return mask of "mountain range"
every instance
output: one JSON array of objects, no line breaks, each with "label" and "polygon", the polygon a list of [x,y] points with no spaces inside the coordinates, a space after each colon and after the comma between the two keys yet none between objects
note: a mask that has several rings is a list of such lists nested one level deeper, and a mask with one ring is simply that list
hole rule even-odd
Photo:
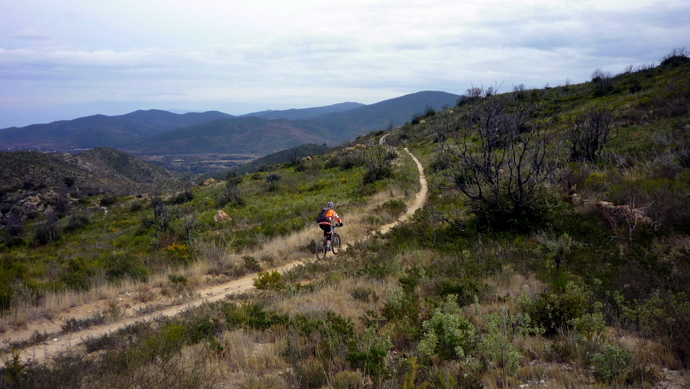
[{"label": "mountain range", "polygon": [[455,105],[461,96],[443,92],[423,91],[368,105],[350,102],[321,107],[275,111],[264,111],[237,116],[215,111],[179,114],[158,110],[137,111],[123,115],[115,116],[97,115],[45,124],[36,124],[20,128],[13,127],[0,130],[0,143],[3,150],[31,150],[77,152],[98,147],[114,148],[140,157],[194,155],[196,160],[204,159],[200,155],[213,155],[241,154],[250,159],[307,143],[335,145],[374,130],[401,125],[430,108],[437,109]]}]

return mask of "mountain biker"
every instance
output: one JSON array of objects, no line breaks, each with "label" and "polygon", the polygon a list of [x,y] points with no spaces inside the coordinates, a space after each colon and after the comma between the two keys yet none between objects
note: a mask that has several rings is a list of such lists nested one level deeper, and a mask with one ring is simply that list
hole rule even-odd
[{"label": "mountain biker", "polygon": [[[333,225],[342,226],[343,224],[340,217],[334,209],[334,202],[328,202],[325,208],[321,210],[316,220],[320,227],[324,232],[324,237],[326,240],[326,250],[330,251],[331,247],[331,238],[333,229],[332,228]],[[332,224],[335,222],[337,224]]]}]

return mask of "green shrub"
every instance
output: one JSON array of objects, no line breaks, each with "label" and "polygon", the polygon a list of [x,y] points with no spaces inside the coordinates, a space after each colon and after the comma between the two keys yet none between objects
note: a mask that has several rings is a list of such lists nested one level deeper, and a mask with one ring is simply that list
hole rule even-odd
[{"label": "green shrub", "polygon": [[572,328],[575,319],[582,317],[590,307],[590,297],[585,293],[583,289],[571,281],[567,283],[565,290],[561,293],[545,292],[539,295],[536,300],[521,301],[521,309],[531,317],[536,327],[545,328],[545,335],[553,335],[557,334],[559,330]]},{"label": "green shrub", "polygon": [[360,340],[351,340],[348,345],[348,353],[346,359],[349,362],[356,368],[361,369],[364,373],[373,377],[382,377],[389,374],[385,366],[386,358],[388,352],[393,346],[388,336],[379,336],[375,327],[370,327],[365,330],[365,333]]},{"label": "green shrub", "polygon": [[409,319],[414,319],[419,310],[417,303],[416,296],[410,292],[406,292],[404,288],[399,287],[390,291],[389,297],[382,309],[381,313],[387,320],[391,321]]},{"label": "green shrub", "polygon": [[244,266],[248,271],[253,272],[257,272],[261,271],[261,266],[257,260],[254,257],[250,256],[244,256],[243,258],[244,262]]},{"label": "green shrub", "polygon": [[364,381],[361,373],[353,371],[347,371],[343,371],[336,373],[333,377],[332,385],[333,389],[364,389]]},{"label": "green shrub", "polygon": [[56,242],[61,238],[61,234],[62,232],[58,224],[58,219],[48,216],[47,220],[43,222],[37,223],[34,227],[34,240],[37,244],[41,246]]},{"label": "green shrub", "polygon": [[188,190],[178,194],[170,201],[173,204],[182,204],[187,203],[193,200],[194,196],[193,192],[192,192]]},{"label": "green shrub", "polygon": [[438,354],[442,359],[447,360],[467,357],[469,351],[474,348],[475,342],[476,330],[470,320],[463,315],[457,303],[456,296],[449,295],[442,307],[436,309],[431,318],[423,322],[422,326],[423,330],[423,336],[418,345],[417,349],[420,355],[427,358]]},{"label": "green shrub", "polygon": [[172,273],[174,274],[169,274],[168,278],[170,282],[176,285],[182,284],[186,284],[188,280],[186,276],[179,274]]},{"label": "green shrub", "polygon": [[84,258],[78,257],[72,257],[67,262],[67,268],[63,270],[62,274],[60,275],[60,279],[65,285],[69,289],[80,291],[85,291],[91,288],[90,279],[99,273],[98,265]]},{"label": "green shrub", "polygon": [[349,294],[356,300],[361,301],[365,303],[369,303],[371,301],[376,302],[379,298],[375,292],[369,288],[354,288]]},{"label": "green shrub", "polygon": [[144,282],[148,281],[149,274],[147,269],[133,254],[124,252],[116,252],[108,255],[104,258],[106,262],[105,271],[106,278],[110,281],[116,281],[128,277],[134,280]]},{"label": "green shrub", "polygon": [[71,215],[69,218],[68,223],[63,230],[64,233],[68,233],[83,229],[90,223],[89,217],[85,215]]},{"label": "green shrub", "polygon": [[393,217],[397,217],[405,211],[407,207],[405,201],[393,199],[395,200],[390,200],[381,205],[381,208],[386,212]]},{"label": "green shrub", "polygon": [[592,363],[594,367],[594,377],[599,381],[611,384],[621,377],[624,378],[632,371],[632,363],[634,359],[633,355],[612,345],[606,345],[603,351],[592,356]]},{"label": "green shrub", "polygon": [[100,201],[100,205],[104,207],[112,206],[113,205],[117,203],[117,197],[113,196],[105,196],[107,197],[103,197]]},{"label": "green shrub", "polygon": [[282,274],[274,269],[273,271],[261,272],[253,280],[253,284],[257,289],[274,290],[280,290],[285,288],[285,285],[282,280]]},{"label": "green shrub", "polygon": [[487,368],[498,367],[511,376],[516,374],[518,370],[522,356],[511,343],[506,328],[508,327],[505,309],[501,316],[495,314],[488,316],[486,325],[482,329],[483,334],[477,348],[477,350],[482,360],[486,361]]}]

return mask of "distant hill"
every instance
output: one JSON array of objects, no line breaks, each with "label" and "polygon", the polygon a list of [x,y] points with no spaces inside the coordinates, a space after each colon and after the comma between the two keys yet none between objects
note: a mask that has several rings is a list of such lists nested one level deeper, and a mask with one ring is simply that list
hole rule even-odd
[{"label": "distant hill", "polygon": [[265,111],[238,117],[215,111],[180,114],[157,110],[138,111],[118,116],[97,115],[71,120],[0,130],[0,143],[5,150],[35,150],[72,152],[101,147],[115,148],[140,157],[185,156],[186,165],[204,159],[199,155],[216,154],[241,154],[245,156],[262,156],[308,143],[335,145],[369,132],[403,124],[430,107],[437,110],[456,104],[460,96],[444,92],[424,91],[368,105],[350,102],[321,107],[280,111]]},{"label": "distant hill", "polygon": [[257,172],[266,166],[271,166],[283,163],[290,163],[308,156],[322,155],[329,152],[332,148],[324,145],[310,144],[305,144],[290,149],[281,151],[267,155],[232,170],[238,174],[251,173]]},{"label": "distant hill", "polygon": [[443,92],[420,92],[370,105],[362,105],[349,110],[324,114],[310,119],[295,120],[279,119],[271,120],[253,116],[222,119],[155,135],[128,145],[123,149],[136,155],[155,154],[243,153],[265,155],[307,143],[335,145],[369,132],[373,130],[385,129],[390,125],[397,126],[410,121],[415,114],[421,114],[429,107],[439,110],[456,104],[460,96]]},{"label": "distant hill", "polygon": [[202,154],[213,153],[266,155],[281,150],[307,143],[323,143],[327,141],[325,130],[310,123],[299,123],[287,120],[271,120],[253,117],[248,117],[221,119],[189,127],[155,135],[127,145],[125,150],[136,155],[157,154]]},{"label": "distant hill", "polygon": [[222,118],[233,117],[230,115],[215,111],[200,113],[175,114],[166,111],[154,110],[134,112],[118,116],[95,115],[66,121],[59,121],[47,124],[37,124],[20,128],[16,127],[0,130],[0,143],[5,150],[35,150],[58,151],[75,151],[100,147],[120,148],[124,145],[139,139],[174,129]]},{"label": "distant hill", "polygon": [[365,106],[346,111],[324,115],[310,119],[311,122],[321,127],[329,129],[329,138],[331,142],[339,143],[374,130],[384,129],[391,125],[395,127],[411,121],[414,115],[421,114],[428,108],[439,110],[456,105],[461,96],[444,92],[430,91],[423,91]]},{"label": "distant hill", "polygon": [[248,116],[254,116],[266,119],[282,119],[295,120],[306,119],[332,113],[346,111],[364,106],[363,104],[352,102],[346,102],[328,106],[302,109],[276,110],[270,110],[251,113],[241,116],[245,117]]},{"label": "distant hill", "polygon": [[181,183],[174,174],[163,168],[117,150],[106,148],[98,148],[78,154],[58,153],[46,153],[34,151],[0,152],[0,187],[3,193],[10,192],[20,189],[31,190],[43,188],[50,189],[70,187],[77,188],[87,188],[113,194],[126,194],[163,191],[167,189],[177,189],[181,187]]}]

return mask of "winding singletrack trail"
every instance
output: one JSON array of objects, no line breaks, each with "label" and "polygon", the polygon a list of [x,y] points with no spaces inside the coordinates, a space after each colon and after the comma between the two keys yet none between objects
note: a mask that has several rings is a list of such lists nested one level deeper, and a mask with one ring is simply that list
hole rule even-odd
[{"label": "winding singletrack trail", "polygon": [[[135,323],[148,321],[163,317],[171,317],[187,310],[201,305],[205,303],[219,301],[229,295],[245,293],[254,289],[253,280],[257,274],[250,274],[241,278],[211,287],[201,289],[194,291],[199,298],[176,305],[145,315],[124,318],[106,325],[96,326],[77,332],[56,335],[48,340],[37,345],[20,350],[20,361],[25,362],[42,362],[52,355],[78,347],[86,339],[99,337],[118,330]],[[406,211],[397,221],[381,226],[378,231],[384,234],[396,225],[406,221],[420,208],[425,204],[428,193],[427,182],[422,164],[406,147],[405,152],[413,159],[418,169],[419,174],[420,190],[408,206]],[[29,322],[28,327],[17,331],[8,331],[3,334],[2,343],[27,339],[36,332],[44,332],[50,334],[59,333],[61,328],[59,323],[52,322],[34,326]],[[272,269],[281,272],[285,272],[303,263],[302,261],[312,259],[309,257]],[[0,355],[0,364],[12,358],[12,354]],[[345,242],[344,247],[354,242]],[[380,140],[380,144],[383,144],[384,135]]]}]

